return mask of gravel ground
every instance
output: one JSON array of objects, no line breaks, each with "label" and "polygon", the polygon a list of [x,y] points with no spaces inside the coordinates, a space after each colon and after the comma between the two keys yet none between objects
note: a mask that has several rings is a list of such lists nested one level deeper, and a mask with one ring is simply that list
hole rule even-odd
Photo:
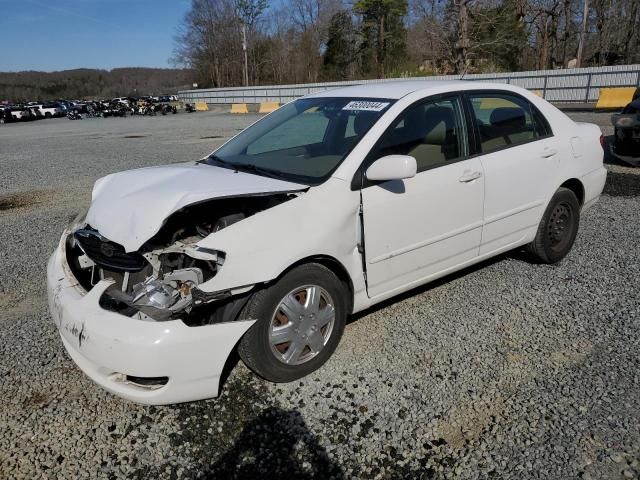
[{"label": "gravel ground", "polygon": [[[520,253],[508,254],[404,295],[351,319],[337,352],[323,369],[300,381],[278,386],[257,379],[239,362],[231,372],[218,399],[167,407],[142,407],[105,393],[84,376],[67,356],[47,312],[44,279],[46,261],[65,223],[87,204],[94,179],[114,171],[201,157],[256,116],[235,117],[211,112],[151,118],[52,120],[0,127],[0,399],[0,478],[257,478],[462,478],[498,478],[609,479],[640,478],[640,297],[636,283],[640,275],[640,180],[639,171],[612,164],[605,197],[583,216],[579,235],[572,253],[557,266],[532,265]],[[607,126],[608,115],[576,113],[573,117]]]}]

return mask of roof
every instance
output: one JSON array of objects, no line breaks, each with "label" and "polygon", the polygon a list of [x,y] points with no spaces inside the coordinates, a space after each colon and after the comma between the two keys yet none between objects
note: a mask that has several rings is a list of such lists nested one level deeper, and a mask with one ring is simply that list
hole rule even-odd
[{"label": "roof", "polygon": [[427,91],[433,89],[438,89],[449,86],[453,89],[458,89],[463,86],[473,85],[477,88],[478,82],[465,81],[461,80],[396,80],[394,81],[386,81],[356,85],[331,89],[309,95],[309,97],[353,97],[378,98],[399,99],[411,93],[418,91]]}]

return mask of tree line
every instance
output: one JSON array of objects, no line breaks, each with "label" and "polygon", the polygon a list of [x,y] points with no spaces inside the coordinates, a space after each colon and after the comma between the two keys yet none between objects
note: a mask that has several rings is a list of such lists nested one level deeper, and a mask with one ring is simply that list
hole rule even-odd
[{"label": "tree line", "polygon": [[348,4],[339,0],[260,0],[193,0],[176,38],[173,60],[176,65],[191,68],[200,87],[280,84],[370,78],[422,76],[437,74],[513,71],[634,63],[640,62],[640,0],[355,0]]},{"label": "tree line", "polygon": [[80,69],[51,72],[25,71],[21,72],[0,72],[0,101],[6,100],[17,103],[22,101],[64,99],[109,98],[124,96],[134,96],[166,94],[174,94],[180,89],[192,88],[193,78],[192,71],[187,69],[123,68],[111,69],[113,70]]}]

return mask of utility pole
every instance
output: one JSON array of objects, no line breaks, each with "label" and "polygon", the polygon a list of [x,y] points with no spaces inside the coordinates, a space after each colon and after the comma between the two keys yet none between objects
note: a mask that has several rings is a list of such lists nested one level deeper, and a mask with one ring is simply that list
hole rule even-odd
[{"label": "utility pole", "polygon": [[244,66],[243,70],[244,76],[244,85],[246,88],[249,84],[248,79],[248,64],[247,43],[246,28],[246,24],[244,21],[242,24],[242,46],[244,57]]},{"label": "utility pole", "polygon": [[582,61],[584,45],[585,41],[586,31],[588,16],[588,11],[589,9],[588,4],[589,0],[584,0],[584,6],[582,27],[576,60],[576,67],[578,68],[582,67]]}]

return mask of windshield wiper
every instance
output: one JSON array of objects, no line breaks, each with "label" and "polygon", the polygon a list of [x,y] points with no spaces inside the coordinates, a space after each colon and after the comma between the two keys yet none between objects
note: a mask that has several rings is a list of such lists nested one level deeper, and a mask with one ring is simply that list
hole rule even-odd
[{"label": "windshield wiper", "polygon": [[218,163],[226,167],[233,168],[235,168],[233,164],[224,160],[213,154],[209,156],[197,161],[196,163],[209,164],[210,160]]},{"label": "windshield wiper", "polygon": [[245,164],[227,163],[233,168],[237,171],[241,171],[269,177],[284,178],[287,176],[280,172],[266,168],[257,166],[252,164]]},{"label": "windshield wiper", "polygon": [[280,172],[251,164],[243,164],[226,161],[214,155],[211,155],[197,162],[200,163],[210,164],[209,161],[212,161],[226,168],[235,170],[236,172],[241,171],[274,178],[286,178],[286,175]]}]

